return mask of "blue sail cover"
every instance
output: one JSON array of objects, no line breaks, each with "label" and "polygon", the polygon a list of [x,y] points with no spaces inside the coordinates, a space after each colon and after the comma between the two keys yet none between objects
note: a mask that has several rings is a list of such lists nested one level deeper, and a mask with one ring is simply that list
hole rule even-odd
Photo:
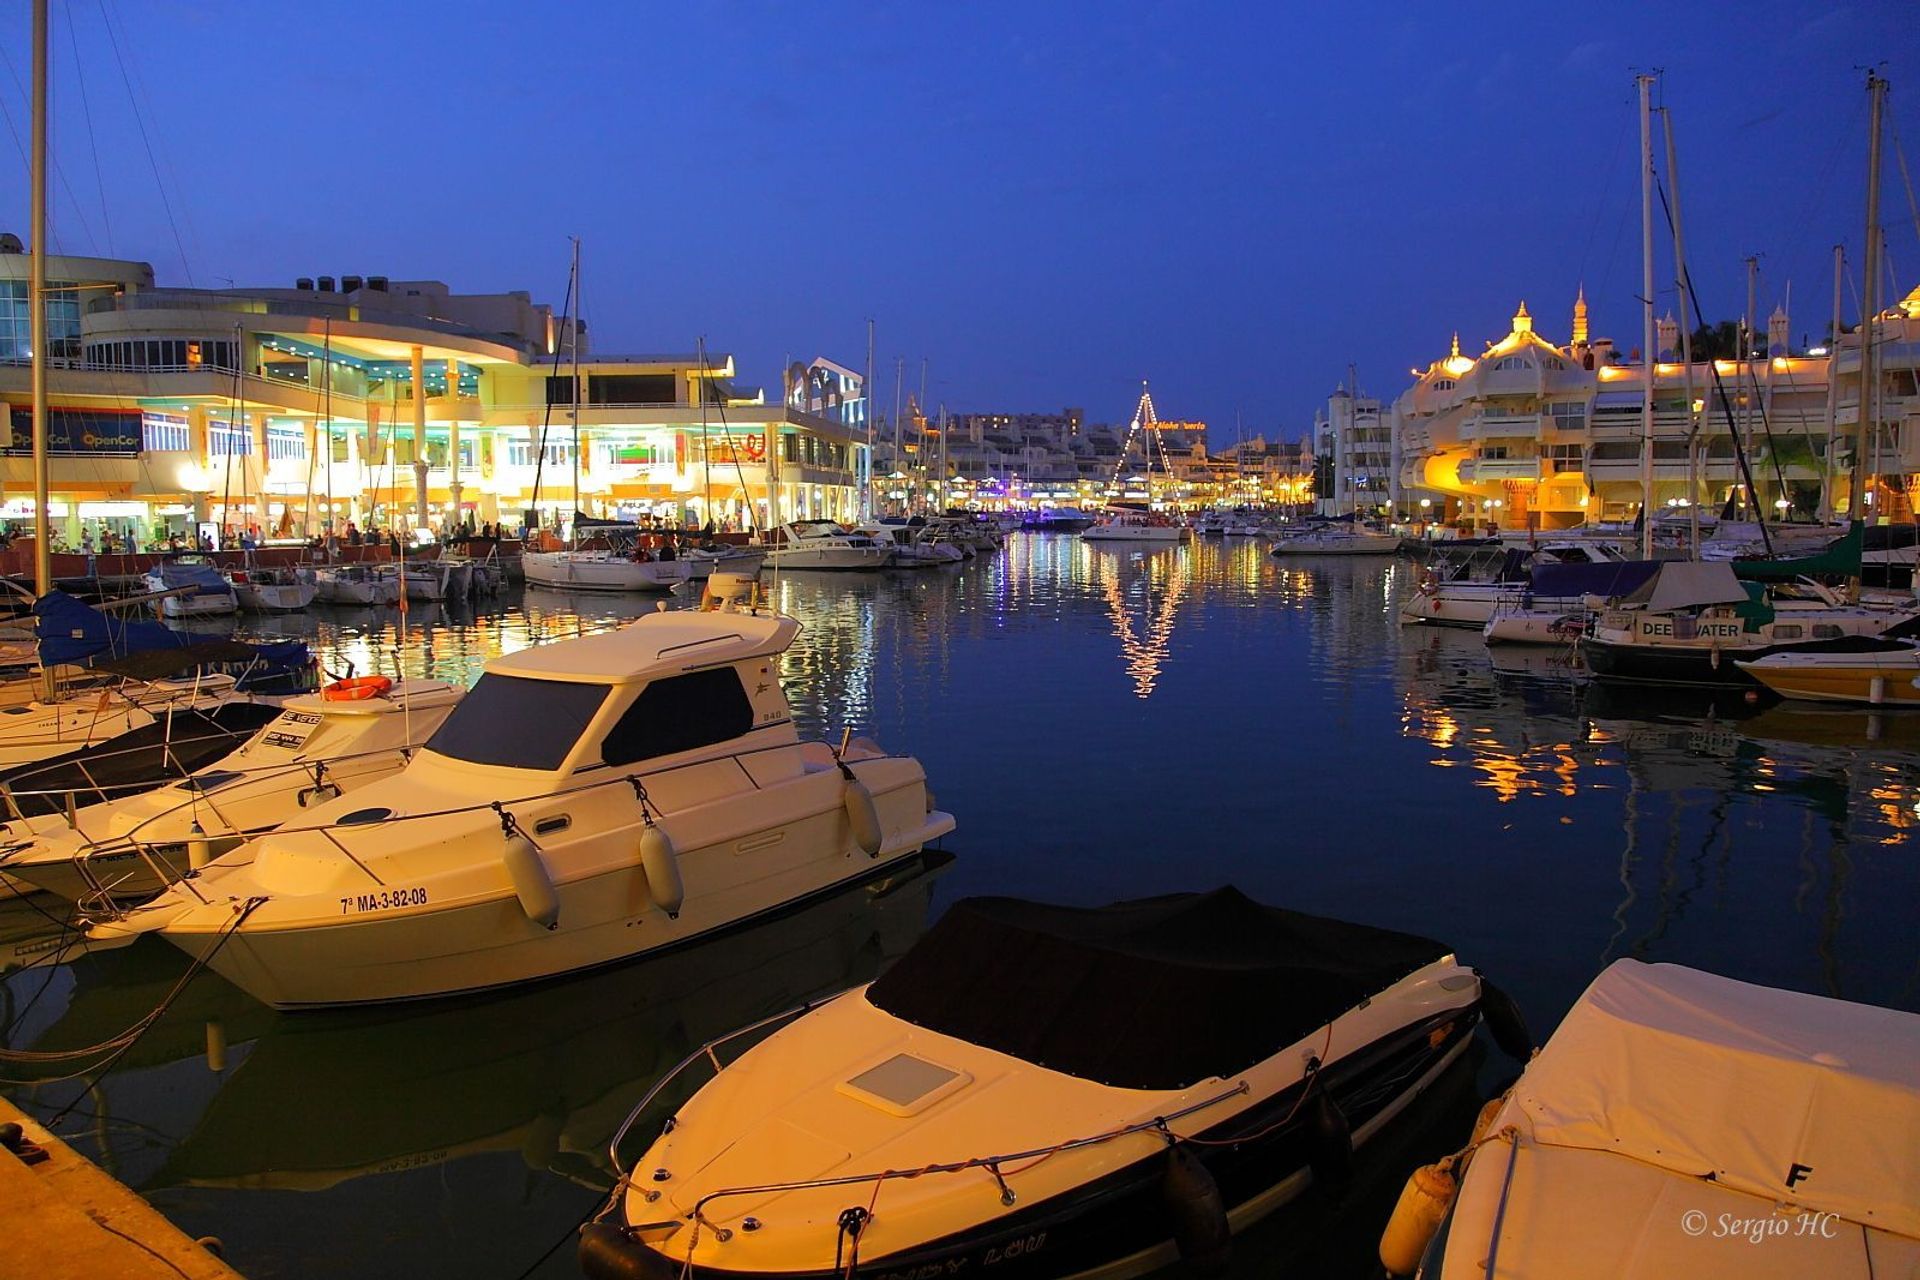
[{"label": "blue sail cover", "polygon": [[1648,560],[1600,563],[1537,564],[1532,568],[1530,590],[1535,597],[1576,598],[1590,595],[1614,599],[1629,594],[1653,578],[1663,562]]},{"label": "blue sail cover", "polygon": [[193,595],[231,595],[232,588],[213,565],[202,561],[175,560],[160,562],[153,571],[168,591],[191,587]]},{"label": "blue sail cover", "polygon": [[[208,639],[203,635],[177,631],[155,622],[127,619],[95,608],[56,588],[36,601],[33,608],[40,659],[44,666],[88,664],[97,659],[124,657],[134,653],[187,649]],[[296,640],[247,646],[253,653],[247,685],[271,677],[283,678],[309,668],[308,646]]]}]

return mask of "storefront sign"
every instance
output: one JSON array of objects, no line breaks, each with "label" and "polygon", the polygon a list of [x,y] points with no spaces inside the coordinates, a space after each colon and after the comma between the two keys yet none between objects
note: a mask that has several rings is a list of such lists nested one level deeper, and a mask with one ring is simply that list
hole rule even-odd
[{"label": "storefront sign", "polygon": [[[48,415],[49,454],[55,456],[105,456],[138,457],[142,441],[142,413],[136,410],[52,408]],[[10,436],[3,451],[9,456],[30,456],[33,451],[33,425],[31,408],[12,405],[10,417]]]}]

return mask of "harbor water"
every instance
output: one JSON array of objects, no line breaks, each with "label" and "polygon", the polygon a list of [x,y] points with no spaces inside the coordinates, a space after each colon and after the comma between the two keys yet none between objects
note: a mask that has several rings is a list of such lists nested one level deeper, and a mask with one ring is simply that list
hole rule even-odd
[{"label": "harbor water", "polygon": [[[671,956],[501,994],[368,1010],[274,1014],[208,972],[175,993],[186,960],[159,939],[59,966],[34,963],[60,936],[30,901],[0,909],[1,1014],[11,1048],[65,1049],[108,1041],[171,998],[163,1014],[102,1077],[37,1083],[16,1064],[3,1090],[194,1235],[215,1235],[247,1276],[495,1277],[576,1275],[570,1232],[609,1187],[608,1137],[651,1082],[706,1038],[873,975],[956,896],[1006,894],[1087,904],[1232,883],[1261,901],[1440,937],[1514,995],[1542,1040],[1588,982],[1616,957],[1674,961],[1773,986],[1920,1011],[1913,917],[1920,879],[1908,832],[1920,818],[1920,718],[1666,691],[1621,697],[1578,680],[1559,651],[1489,653],[1477,633],[1401,627],[1397,612],[1418,571],[1406,558],[1276,560],[1255,540],[1203,540],[1164,550],[1090,546],[1071,536],[1014,535],[1003,552],[952,569],[866,575],[787,575],[770,584],[774,603],[806,624],[784,667],[795,714],[809,736],[861,735],[922,760],[940,806],[958,816],[951,863],[877,894],[863,891]],[[427,674],[470,683],[490,655],[617,626],[656,601],[517,590],[492,602],[242,620],[243,632],[307,637],[331,672]],[[1340,1204],[1312,1195],[1238,1244],[1237,1274],[1364,1274],[1393,1195],[1414,1160],[1459,1145],[1477,1099],[1515,1068],[1490,1050],[1361,1157],[1362,1183]]]}]

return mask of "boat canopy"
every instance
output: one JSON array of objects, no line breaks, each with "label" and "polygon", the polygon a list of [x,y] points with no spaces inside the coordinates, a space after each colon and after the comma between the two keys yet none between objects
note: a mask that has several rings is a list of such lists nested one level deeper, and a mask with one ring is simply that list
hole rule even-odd
[{"label": "boat canopy", "polygon": [[177,559],[159,562],[152,571],[168,591],[191,588],[194,595],[228,595],[233,590],[213,564],[204,560]]},{"label": "boat canopy", "polygon": [[1844,576],[1857,577],[1861,573],[1865,532],[1863,522],[1854,521],[1847,534],[1833,541],[1813,556],[1782,560],[1736,560],[1731,563],[1736,576],[1744,580],[1761,581],[1783,581],[1805,576]]},{"label": "boat canopy", "polygon": [[1229,888],[1079,909],[994,896],[961,900],[866,993],[870,1003],[904,1021],[1080,1078],[1126,1089],[1180,1089],[1210,1077],[1230,1077],[1299,1041],[1410,973],[1451,953],[1430,939],[1267,907]]},{"label": "boat canopy", "polygon": [[1731,565],[1724,562],[1667,561],[1660,563],[1657,572],[1645,583],[1625,597],[1630,603],[1643,603],[1650,611],[1661,612],[1720,604],[1746,604],[1751,597],[1735,576]]},{"label": "boat canopy", "polygon": [[1640,560],[1585,563],[1537,563],[1531,568],[1530,591],[1537,596],[1564,598],[1595,596],[1610,599],[1630,595],[1649,581],[1660,571],[1663,561]]},{"label": "boat canopy", "polygon": [[1540,1144],[1612,1152],[1650,1165],[1911,1237],[1920,1237],[1920,1015],[1756,986],[1678,966],[1620,960],[1596,979],[1527,1069],[1514,1095]]},{"label": "boat canopy", "polygon": [[[56,588],[34,602],[33,609],[40,661],[45,667],[92,664],[123,674],[151,679],[180,673],[192,667],[219,664],[233,667],[246,688],[281,682],[310,667],[309,651],[304,643],[292,640],[251,646],[175,630],[158,623],[124,618],[95,608]],[[168,655],[154,658],[152,667],[125,662],[135,654]]]}]

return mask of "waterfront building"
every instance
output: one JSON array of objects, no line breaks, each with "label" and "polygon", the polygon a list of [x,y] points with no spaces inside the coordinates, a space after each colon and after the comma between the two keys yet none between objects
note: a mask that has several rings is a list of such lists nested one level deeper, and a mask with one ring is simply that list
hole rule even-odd
[{"label": "waterfront building", "polygon": [[1316,412],[1312,438],[1316,462],[1316,511],[1329,516],[1358,512],[1372,514],[1385,510],[1394,496],[1392,426],[1379,400],[1360,393],[1355,386],[1343,385],[1331,395],[1325,408]]},{"label": "waterfront building", "polygon": [[1456,335],[1450,354],[1429,364],[1391,406],[1389,419],[1396,489],[1391,501],[1397,514],[1469,525],[1551,529],[1637,518],[1642,502],[1642,402],[1649,366],[1654,382],[1653,498],[1656,512],[1702,505],[1718,513],[1737,492],[1742,508],[1815,515],[1835,495],[1827,431],[1828,357],[1792,351],[1788,315],[1777,309],[1767,324],[1766,348],[1743,359],[1683,362],[1679,323],[1670,316],[1659,322],[1655,359],[1645,362],[1636,350],[1624,359],[1608,338],[1591,338],[1584,295],[1574,303],[1571,340],[1558,346],[1537,333],[1523,302],[1509,331],[1476,358],[1463,355]]},{"label": "waterfront building", "polygon": [[[1865,502],[1870,514],[1883,519],[1910,521],[1915,517],[1914,488],[1920,481],[1920,289],[1919,285],[1882,314],[1874,327],[1876,372],[1873,419],[1878,427],[1870,441],[1867,470],[1873,481]],[[1843,505],[1851,442],[1860,435],[1860,329],[1841,336],[1833,355],[1838,383],[1836,433],[1848,442],[1838,461]]]},{"label": "waterfront building", "polygon": [[[827,360],[816,361],[771,405],[760,390],[739,384],[731,355],[593,353],[583,324],[573,326],[525,292],[458,294],[442,283],[357,275],[301,277],[288,288],[195,289],[158,286],[145,262],[49,256],[50,511],[57,539],[75,548],[105,532],[146,545],[169,536],[254,528],[262,538],[307,538],[327,526],[402,527],[565,521],[574,509],[600,516],[734,524],[856,514],[866,443],[865,379]],[[33,518],[26,255],[13,237],[0,237],[0,420],[9,430],[0,464],[1,515],[18,524]]]}]

